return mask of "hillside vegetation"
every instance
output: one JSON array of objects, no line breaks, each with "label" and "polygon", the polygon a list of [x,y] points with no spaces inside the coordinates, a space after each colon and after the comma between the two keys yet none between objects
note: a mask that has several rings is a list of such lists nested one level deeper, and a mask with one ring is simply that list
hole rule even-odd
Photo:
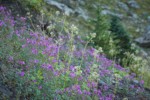
[{"label": "hillside vegetation", "polygon": [[[107,0],[102,0],[88,1],[88,5],[83,8],[91,11],[89,19],[85,20],[81,18],[75,17],[75,15],[68,15],[62,12],[57,8],[53,6],[50,6],[42,0],[16,0],[10,1],[0,0],[0,74],[0,99],[5,100],[78,100],[134,100],[149,100],[150,94],[149,88],[150,86],[150,75],[148,72],[148,67],[146,70],[147,61],[139,56],[140,49],[133,41],[132,35],[126,28],[119,18],[115,16],[108,16],[102,13],[103,9],[101,8],[102,4],[109,4]],[[112,4],[107,6],[114,10],[113,5],[116,5],[117,0],[111,0]],[[92,3],[98,4],[94,10],[89,4]],[[141,9],[147,9],[144,5]]]}]

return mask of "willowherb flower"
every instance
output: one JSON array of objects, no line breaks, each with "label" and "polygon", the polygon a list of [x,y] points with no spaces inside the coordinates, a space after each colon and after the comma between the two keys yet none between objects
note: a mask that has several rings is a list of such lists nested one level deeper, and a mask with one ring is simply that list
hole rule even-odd
[{"label": "willowherb flower", "polygon": [[88,90],[83,90],[83,93],[86,95],[91,95],[91,92],[87,91]]},{"label": "willowherb flower", "polygon": [[144,85],[142,84],[144,84],[144,80],[140,80],[140,84]]},{"label": "willowherb flower", "polygon": [[6,8],[2,6],[0,6],[0,11],[3,12]]},{"label": "willowherb flower", "polygon": [[53,69],[52,65],[48,64],[47,67],[48,70],[53,70]]},{"label": "willowherb flower", "polygon": [[76,74],[74,72],[70,72],[70,77],[72,78],[76,77]]},{"label": "willowherb flower", "polygon": [[83,79],[83,77],[81,75],[79,78],[78,76],[78,81],[82,81]]},{"label": "willowherb flower", "polygon": [[80,85],[73,85],[72,87],[72,91],[73,90],[79,94],[83,94],[82,93]]},{"label": "willowherb flower", "polygon": [[55,90],[55,93],[58,94],[64,94],[62,93],[66,91],[59,90]]},{"label": "willowherb flower", "polygon": [[54,71],[53,73],[55,76],[59,76],[59,72],[58,71]]},{"label": "willowherb flower", "polygon": [[80,51],[75,50],[74,52],[74,56],[77,58],[81,58],[82,52]]},{"label": "willowherb flower", "polygon": [[113,94],[110,94],[106,96],[105,99],[106,100],[113,100],[114,96]]},{"label": "willowherb flower", "polygon": [[91,81],[91,84],[93,88],[96,87],[97,87],[97,83],[93,81],[92,83]]},{"label": "willowherb flower", "polygon": [[95,92],[93,93],[99,95],[97,96],[102,96],[102,94],[101,90],[94,88],[93,92]]},{"label": "willowherb flower", "polygon": [[39,60],[35,59],[33,62],[36,64],[39,63]]},{"label": "willowherb flower", "polygon": [[109,86],[105,85],[104,84],[103,88],[105,91],[109,89]]},{"label": "willowherb flower", "polygon": [[78,88],[77,93],[81,95],[82,93],[83,92],[79,89]]},{"label": "willowherb flower", "polygon": [[90,53],[90,56],[93,56],[94,52],[95,49],[91,47],[92,48],[88,49],[87,53],[88,52],[89,55]]},{"label": "willowherb flower", "polygon": [[75,90],[81,89],[80,86],[81,85],[76,84],[72,86],[72,89]]},{"label": "willowherb flower", "polygon": [[42,64],[42,68],[49,70],[53,70],[53,69],[52,65],[48,64]]},{"label": "willowherb flower", "polygon": [[91,82],[87,82],[87,85],[90,89],[92,87]]},{"label": "willowherb flower", "polygon": [[53,58],[52,63],[57,63],[58,60],[54,59]]},{"label": "willowherb flower", "polygon": [[73,72],[75,71],[75,67],[71,65],[70,67],[70,71],[74,71]]},{"label": "willowherb flower", "polygon": [[25,71],[24,73],[23,71],[18,74],[23,77],[25,75]]},{"label": "willowherb flower", "polygon": [[114,64],[114,67],[118,69],[119,70],[125,71],[125,69],[121,66],[118,64]]},{"label": "willowherb flower", "polygon": [[0,21],[0,26],[1,28],[4,24],[4,23],[1,19]]},{"label": "willowherb flower", "polygon": [[21,60],[20,61],[19,59],[18,64],[23,65],[25,65],[25,62]]},{"label": "willowherb flower", "polygon": [[130,73],[132,74],[128,77],[131,79],[132,79],[136,77],[136,74],[134,73]]},{"label": "willowherb flower", "polygon": [[38,50],[36,48],[32,48],[32,53],[36,55],[38,54]]},{"label": "willowherb flower", "polygon": [[20,18],[22,22],[25,22],[26,20],[26,18],[24,17],[22,17]]},{"label": "willowherb flower", "polygon": [[41,84],[38,88],[39,89],[41,90],[42,88]]},{"label": "willowherb flower", "polygon": [[85,70],[88,75],[91,71],[90,68],[86,68],[86,70]]},{"label": "willowherb flower", "polygon": [[14,20],[10,20],[11,27],[12,26],[16,25],[15,24],[15,21]]},{"label": "willowherb flower", "polygon": [[15,59],[13,58],[15,57],[11,56],[7,59],[11,62]]},{"label": "willowherb flower", "polygon": [[134,85],[130,85],[130,88],[133,89],[134,89]]},{"label": "willowherb flower", "polygon": [[26,44],[24,44],[23,43],[22,48],[25,48],[26,46]]}]

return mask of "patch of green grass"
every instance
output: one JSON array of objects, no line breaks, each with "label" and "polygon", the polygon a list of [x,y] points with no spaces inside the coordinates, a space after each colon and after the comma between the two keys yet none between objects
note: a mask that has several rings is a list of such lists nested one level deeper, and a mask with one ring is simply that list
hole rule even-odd
[{"label": "patch of green grass", "polygon": [[23,7],[30,8],[28,9],[39,11],[42,9],[42,5],[44,5],[44,1],[42,0],[18,0],[18,3],[19,1],[22,6],[23,4]]}]

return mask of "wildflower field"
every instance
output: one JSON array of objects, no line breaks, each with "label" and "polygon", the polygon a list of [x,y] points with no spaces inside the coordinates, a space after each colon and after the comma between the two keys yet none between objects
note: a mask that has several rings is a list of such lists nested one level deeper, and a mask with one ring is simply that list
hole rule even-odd
[{"label": "wildflower field", "polygon": [[[81,35],[80,31],[76,26],[68,22],[64,19],[58,17],[62,15],[58,12],[54,15],[53,20],[57,22],[48,27],[48,33],[50,36],[46,35],[44,31],[39,28],[33,29],[28,26],[27,18],[25,17],[17,16],[17,21],[11,13],[11,11],[3,6],[0,6],[0,74],[0,99],[5,100],[24,100],[88,100],[126,100],[125,98],[129,95],[135,96],[138,98],[142,97],[144,91],[144,82],[142,78],[137,78],[136,74],[129,71],[129,68],[123,67],[116,61],[106,56],[104,52],[102,47],[95,48],[88,44],[92,43],[96,36],[96,33],[85,34],[86,39]],[[6,94],[1,87],[1,86],[7,87]],[[55,30],[59,25],[59,28],[57,32]],[[148,100],[147,98],[142,100]],[[10,91],[10,93],[7,92]]]}]

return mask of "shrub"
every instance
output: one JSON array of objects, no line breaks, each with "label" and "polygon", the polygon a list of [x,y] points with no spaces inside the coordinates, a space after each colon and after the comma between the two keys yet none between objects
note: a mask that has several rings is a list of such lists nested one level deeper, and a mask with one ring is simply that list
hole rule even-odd
[{"label": "shrub", "polygon": [[119,19],[120,18],[115,17],[117,16],[112,16],[111,21],[110,32],[111,30],[112,34],[114,34],[115,37],[112,39],[117,40],[119,40],[119,42],[115,44],[117,45],[121,48],[118,50],[118,54],[117,57],[121,59],[123,59],[124,56],[125,58],[124,53],[127,52],[133,52],[133,50],[131,50],[131,39],[129,35],[125,29],[123,27]]},{"label": "shrub", "polygon": [[112,58],[114,56],[119,52],[117,52],[118,50],[118,46],[115,44],[119,41],[112,39],[114,38],[114,36],[111,32],[110,30],[109,32],[110,26],[109,21],[106,15],[102,15],[101,13],[101,9],[99,7],[97,10],[96,16],[97,18],[93,20],[91,20],[92,24],[94,27],[93,33],[94,32],[96,33],[96,37],[94,38],[93,39],[94,45],[98,47],[102,47],[102,48],[104,52],[107,56]]}]

